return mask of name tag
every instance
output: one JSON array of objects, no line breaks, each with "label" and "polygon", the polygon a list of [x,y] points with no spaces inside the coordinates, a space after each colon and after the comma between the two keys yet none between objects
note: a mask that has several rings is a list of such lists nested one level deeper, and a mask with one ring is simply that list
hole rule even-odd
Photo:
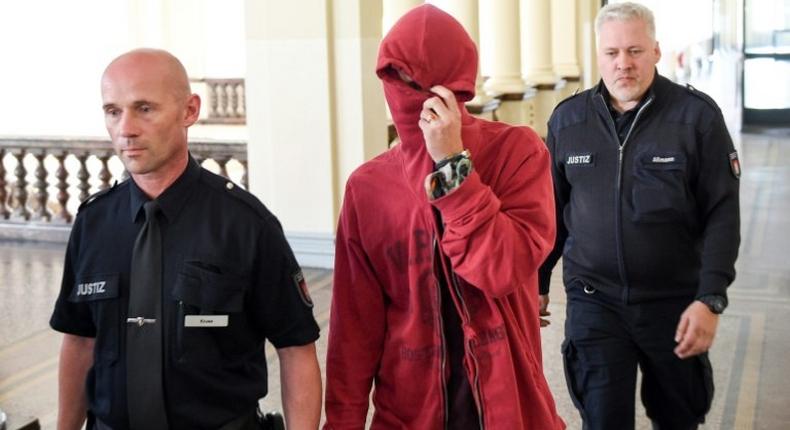
[{"label": "name tag", "polygon": [[184,326],[186,327],[228,327],[228,315],[185,315]]}]

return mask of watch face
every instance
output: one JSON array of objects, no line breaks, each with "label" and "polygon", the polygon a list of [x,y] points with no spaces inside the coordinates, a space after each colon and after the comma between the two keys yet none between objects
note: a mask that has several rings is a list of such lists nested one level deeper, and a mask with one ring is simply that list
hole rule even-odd
[{"label": "watch face", "polygon": [[725,309],[727,305],[726,301],[723,297],[719,296],[708,296],[702,298],[703,303],[705,303],[713,313],[717,314],[721,314]]}]

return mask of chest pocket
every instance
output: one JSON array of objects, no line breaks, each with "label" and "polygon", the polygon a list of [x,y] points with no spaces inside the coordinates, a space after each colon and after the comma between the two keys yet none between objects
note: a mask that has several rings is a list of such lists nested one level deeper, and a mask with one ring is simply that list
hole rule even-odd
[{"label": "chest pocket", "polygon": [[687,161],[684,155],[679,153],[665,154],[646,153],[637,158],[634,168],[634,183],[632,189],[632,198],[634,210],[633,215],[633,222],[650,223],[675,222],[686,219],[690,209],[690,194],[687,183]]},{"label": "chest pocket", "polygon": [[[244,301],[246,289],[249,283],[249,277],[233,273],[223,266],[203,261],[184,261],[171,294],[177,307],[175,323],[176,343],[176,360],[181,364],[213,366],[222,363],[226,363],[251,352],[256,346],[255,337],[247,323],[244,313]],[[201,315],[206,317],[202,320],[213,320],[214,324],[200,324],[201,318],[194,318]],[[198,321],[197,325],[189,321]]]},{"label": "chest pocket", "polygon": [[96,330],[96,357],[98,361],[113,362],[118,358],[119,352],[121,319],[120,306],[120,289],[119,274],[94,274],[78,276],[68,300],[75,303],[83,303],[89,306]]}]

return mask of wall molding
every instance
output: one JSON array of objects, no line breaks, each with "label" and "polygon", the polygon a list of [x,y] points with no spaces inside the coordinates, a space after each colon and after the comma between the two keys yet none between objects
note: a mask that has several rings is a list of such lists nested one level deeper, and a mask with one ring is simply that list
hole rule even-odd
[{"label": "wall molding", "polygon": [[335,238],[334,234],[322,233],[295,232],[286,232],[286,238],[290,245],[300,265],[306,267],[330,269],[334,268]]}]

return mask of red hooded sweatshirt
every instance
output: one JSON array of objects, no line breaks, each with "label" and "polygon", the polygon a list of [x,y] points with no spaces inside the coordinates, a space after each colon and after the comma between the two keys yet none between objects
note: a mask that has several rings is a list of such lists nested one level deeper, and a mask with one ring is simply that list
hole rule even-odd
[{"label": "red hooded sweatshirt", "polygon": [[[375,382],[372,429],[442,429],[447,425],[447,354],[441,310],[440,277],[445,281],[462,322],[465,349],[463,362],[484,429],[564,429],[543,373],[538,316],[537,270],[553,246],[555,231],[552,188],[547,148],[531,129],[481,120],[469,115],[462,103],[473,98],[478,58],[474,44],[457,20],[433,6],[423,5],[408,12],[395,25],[381,43],[377,68],[401,143],[357,169],[348,180],[337,233],[334,281],[327,360],[326,429],[364,429],[372,386]],[[473,170],[459,188],[431,202],[422,184],[434,168],[418,124],[422,103],[433,94],[415,89],[398,78],[397,68],[410,76],[421,89],[441,84],[454,92],[462,112],[462,145],[471,152]],[[437,227],[437,218],[443,220],[443,230]]]}]

